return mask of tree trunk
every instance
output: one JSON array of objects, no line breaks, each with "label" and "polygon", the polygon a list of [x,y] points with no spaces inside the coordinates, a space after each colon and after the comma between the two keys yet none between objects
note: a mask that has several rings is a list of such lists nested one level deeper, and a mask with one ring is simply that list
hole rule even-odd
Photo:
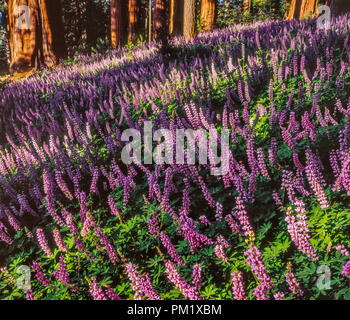
[{"label": "tree trunk", "polygon": [[137,40],[138,32],[138,19],[140,10],[139,1],[137,0],[129,0],[128,5],[128,10],[129,14],[128,15],[129,18],[128,23],[128,41],[133,41]]},{"label": "tree trunk", "polygon": [[331,1],[327,1],[326,5],[330,6],[331,12],[331,14],[333,17],[338,16],[345,13],[350,12],[350,1],[348,0],[329,0]]},{"label": "tree trunk", "polygon": [[158,39],[165,35],[160,34],[165,32],[166,19],[165,0],[153,0],[154,2],[154,10],[153,31],[155,39]]},{"label": "tree trunk", "polygon": [[318,0],[304,0],[302,3],[300,15],[300,19],[307,17],[311,15],[315,15],[317,14]]},{"label": "tree trunk", "polygon": [[[64,57],[65,53],[64,37],[60,1],[42,0],[9,0],[9,20],[10,42],[11,60],[10,69],[10,73],[30,71],[32,69],[44,66],[51,66],[57,63],[59,58]],[[29,10],[24,9],[29,7]]]},{"label": "tree trunk", "polygon": [[244,0],[243,3],[243,10],[244,14],[246,14],[250,13],[251,7],[251,0]]},{"label": "tree trunk", "polygon": [[184,4],[183,0],[170,0],[170,17],[169,28],[169,32],[171,36],[179,36],[183,34],[183,22],[184,8]]},{"label": "tree trunk", "polygon": [[110,6],[111,14],[111,43],[113,48],[117,48],[119,46],[124,44],[126,39],[125,34],[126,36],[127,22],[126,24],[127,13],[126,6],[122,5],[123,0],[111,0]]},{"label": "tree trunk", "polygon": [[195,37],[196,35],[196,0],[184,0],[184,12],[183,29],[183,33],[185,40],[189,40]]},{"label": "tree trunk", "polygon": [[292,0],[289,10],[288,14],[287,19],[300,19],[304,18],[313,14],[317,14],[318,0]]},{"label": "tree trunk", "polygon": [[201,26],[204,31],[212,31],[214,28],[216,22],[217,12],[217,5],[216,0],[201,0],[201,9],[200,16]]}]

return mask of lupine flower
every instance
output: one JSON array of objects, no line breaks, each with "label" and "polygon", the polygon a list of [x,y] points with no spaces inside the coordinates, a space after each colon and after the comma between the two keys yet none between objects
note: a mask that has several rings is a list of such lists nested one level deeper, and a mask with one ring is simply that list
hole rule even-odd
[{"label": "lupine flower", "polygon": [[309,241],[310,236],[308,232],[309,232],[306,213],[303,202],[300,200],[296,200],[296,205],[297,205],[296,209],[298,221],[292,213],[292,209],[289,207],[287,210],[287,216],[285,220],[288,224],[287,229],[290,235],[292,240],[297,247],[313,261],[318,260],[317,256]]},{"label": "lupine flower", "polygon": [[277,293],[273,295],[275,300],[284,300],[285,298],[285,294],[282,292],[277,292]]},{"label": "lupine flower", "polygon": [[237,197],[236,200],[236,206],[234,211],[234,215],[237,219],[239,222],[241,227],[244,232],[245,236],[247,236],[251,233],[254,233],[249,221],[248,214],[245,209],[242,199],[239,197]]},{"label": "lupine flower", "polygon": [[41,248],[46,254],[49,257],[53,256],[53,255],[50,248],[47,243],[44,232],[43,231],[41,228],[37,228],[36,233],[37,239]]},{"label": "lupine flower", "polygon": [[254,289],[253,294],[256,298],[258,300],[269,300],[267,296],[268,287],[266,287],[266,285],[262,283],[263,284],[260,284]]},{"label": "lupine flower", "polygon": [[175,285],[176,289],[180,290],[183,295],[190,300],[202,300],[202,298],[195,287],[192,287],[182,279],[178,271],[175,266],[171,261],[167,261],[165,264],[166,269],[166,273],[169,280]]},{"label": "lupine flower", "polygon": [[101,244],[105,246],[105,249],[108,255],[110,260],[114,265],[119,261],[116,250],[114,248],[110,242],[105,235],[100,227],[95,227],[94,230],[96,235],[99,239]]},{"label": "lupine flower", "polygon": [[100,288],[99,287],[98,283],[97,283],[95,278],[91,278],[91,281],[89,291],[94,300],[108,300],[108,299],[102,289]]},{"label": "lupine flower", "polygon": [[35,300],[35,296],[32,290],[33,289],[30,289],[26,291],[25,296],[26,300]]},{"label": "lupine flower", "polygon": [[32,265],[32,268],[35,273],[36,278],[38,279],[40,283],[44,285],[46,287],[50,285],[50,281],[48,279],[44,274],[38,262],[34,261]]},{"label": "lupine flower", "polygon": [[108,286],[108,288],[106,290],[106,294],[110,300],[121,300],[121,299],[115,292],[112,288]]},{"label": "lupine flower", "polygon": [[268,274],[264,264],[262,260],[261,253],[258,248],[254,245],[247,250],[244,254],[246,257],[246,262],[251,266],[252,270],[253,274],[254,273],[261,284],[257,292],[262,293],[264,289],[271,290],[274,286]]},{"label": "lupine flower", "polygon": [[232,294],[234,299],[237,300],[246,300],[245,292],[244,289],[242,273],[238,271],[236,271],[231,274],[232,284]]},{"label": "lupine flower", "polygon": [[221,260],[225,262],[228,262],[229,261],[224,251],[224,247],[221,245],[216,245],[214,248],[215,255]]},{"label": "lupine flower", "polygon": [[56,272],[55,270],[52,274],[56,279],[57,280],[61,282],[65,285],[71,285],[71,281],[68,275],[66,264],[63,255],[61,255],[59,259],[59,268]]},{"label": "lupine flower", "polygon": [[196,264],[193,266],[192,277],[192,282],[194,287],[198,290],[200,289],[201,285],[201,283],[202,269],[200,264]]},{"label": "lupine flower", "polygon": [[147,222],[148,229],[151,234],[152,234],[154,238],[158,238],[160,230],[159,225],[159,220],[156,212],[153,212],[151,217]]},{"label": "lupine flower", "polygon": [[177,251],[171,241],[169,237],[166,233],[162,232],[160,234],[160,238],[164,247],[166,248],[168,253],[172,258],[179,266],[184,265],[184,262],[182,258]]},{"label": "lupine flower", "polygon": [[138,273],[137,268],[135,264],[130,264],[130,263],[125,265],[125,270],[131,283],[132,288],[134,292],[134,299],[137,300],[141,300],[145,294],[150,300],[161,300],[161,299],[155,292],[148,274],[144,276],[142,276]]},{"label": "lupine flower", "polygon": [[345,246],[343,245],[338,245],[335,249],[341,253],[341,254],[345,256],[349,256],[349,252]]},{"label": "lupine flower", "polygon": [[301,289],[300,291],[300,285],[295,277],[295,276],[291,270],[291,266],[289,263],[288,267],[288,271],[285,275],[286,282],[288,283],[290,291],[294,294],[298,296],[303,296],[304,293]]},{"label": "lupine flower", "polygon": [[62,237],[58,229],[56,227],[53,231],[53,237],[55,241],[56,244],[61,251],[67,253],[68,251],[68,250],[65,244],[62,239]]},{"label": "lupine flower", "polygon": [[206,226],[210,226],[211,224],[211,223],[206,216],[201,216],[198,218],[201,223]]},{"label": "lupine flower", "polygon": [[346,277],[350,277],[350,259],[342,268],[342,273],[341,271],[342,276]]}]

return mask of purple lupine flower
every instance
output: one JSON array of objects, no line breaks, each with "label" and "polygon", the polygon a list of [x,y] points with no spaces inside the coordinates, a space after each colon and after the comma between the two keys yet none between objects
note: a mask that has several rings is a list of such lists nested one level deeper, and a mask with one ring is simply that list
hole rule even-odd
[{"label": "purple lupine flower", "polygon": [[53,255],[50,248],[47,243],[45,235],[42,229],[37,227],[36,232],[37,239],[41,248],[46,254],[48,257],[52,257]]},{"label": "purple lupine flower", "polygon": [[277,145],[276,138],[274,137],[272,137],[269,151],[269,160],[271,164],[272,167],[276,166],[278,162],[277,157]]},{"label": "purple lupine flower", "polygon": [[73,221],[73,216],[68,212],[64,210],[62,210],[62,214],[64,214],[65,215],[66,223],[68,227],[74,238],[74,242],[77,248],[80,252],[83,252],[85,248],[85,246],[79,237],[79,234],[77,229]]},{"label": "purple lupine flower", "polygon": [[232,294],[234,299],[237,300],[246,300],[245,292],[244,289],[242,273],[238,271],[234,271],[231,275],[232,283]]},{"label": "purple lupine flower", "polygon": [[34,261],[32,265],[32,268],[35,273],[35,275],[39,282],[46,287],[50,285],[50,281],[48,279],[44,274],[38,262]]},{"label": "purple lupine flower", "polygon": [[53,231],[53,237],[56,244],[59,249],[63,252],[67,253],[68,251],[68,250],[64,242],[63,242],[61,234],[57,228],[56,227]]},{"label": "purple lupine flower", "polygon": [[349,256],[349,252],[347,248],[343,245],[338,245],[335,249],[341,253],[341,254],[345,256]]},{"label": "purple lupine flower", "polygon": [[225,262],[228,262],[229,261],[224,251],[224,249],[223,245],[216,245],[214,248],[215,255],[221,260]]},{"label": "purple lupine flower", "polygon": [[90,193],[97,193],[97,184],[99,176],[99,171],[98,167],[95,167],[93,171],[92,181],[91,182],[90,189]]},{"label": "purple lupine flower", "polygon": [[9,245],[11,245],[13,242],[13,240],[6,234],[4,230],[0,229],[0,239]]},{"label": "purple lupine flower", "polygon": [[236,204],[235,209],[233,212],[234,217],[236,217],[240,224],[241,228],[244,232],[244,234],[247,238],[250,234],[254,234],[254,232],[252,227],[249,221],[248,214],[246,210],[245,209],[244,204],[239,195],[236,199]]},{"label": "purple lupine flower", "polygon": [[160,238],[164,247],[166,248],[168,253],[176,263],[180,266],[185,264],[182,258],[177,251],[171,241],[169,237],[166,233],[162,232],[160,234]]},{"label": "purple lupine flower", "polygon": [[217,238],[217,239],[216,243],[223,246],[223,248],[227,249],[232,247],[232,245],[226,240],[224,236],[220,235]]},{"label": "purple lupine flower", "polygon": [[94,230],[96,235],[99,239],[101,244],[105,246],[105,249],[108,255],[110,260],[114,265],[119,261],[116,250],[115,249],[107,238],[105,234],[103,232],[102,228],[98,227],[95,227]]},{"label": "purple lupine flower", "polygon": [[154,238],[158,238],[160,230],[159,225],[159,221],[157,213],[154,211],[151,216],[151,217],[147,222],[148,229],[151,234],[152,234]]},{"label": "purple lupine flower", "polygon": [[32,290],[33,289],[30,289],[26,291],[25,296],[26,300],[35,300],[35,296]]},{"label": "purple lupine flower", "polygon": [[131,286],[134,292],[134,299],[137,300],[141,300],[145,294],[149,299],[154,300],[161,300],[161,298],[155,292],[153,288],[151,280],[148,274],[144,276],[142,276],[138,273],[137,268],[135,264],[133,264],[129,263],[125,265],[125,270],[131,283]]},{"label": "purple lupine flower", "polygon": [[251,266],[252,270],[252,271],[256,276],[262,286],[261,288],[265,288],[268,290],[270,290],[274,288],[274,286],[268,274],[265,266],[261,256],[261,253],[258,248],[254,245],[244,252],[244,256],[246,256],[246,262]]},{"label": "purple lupine flower", "polygon": [[230,228],[232,232],[233,233],[238,232],[239,236],[240,234],[241,236],[240,227],[238,223],[233,217],[231,214],[229,214],[225,216],[225,219]]},{"label": "purple lupine flower", "polygon": [[190,300],[202,300],[202,298],[199,294],[197,289],[194,287],[192,287],[187,283],[183,280],[175,266],[173,262],[169,261],[168,260],[165,264],[166,269],[166,273],[169,280],[175,285],[176,289],[180,290],[183,295]]},{"label": "purple lupine flower", "polygon": [[91,281],[89,287],[89,291],[94,301],[95,300],[108,300],[108,299],[101,288],[100,289],[98,284],[95,278],[91,278]]},{"label": "purple lupine flower", "polygon": [[73,197],[69,189],[62,176],[62,175],[61,171],[57,170],[55,173],[55,177],[57,184],[58,185],[60,189],[67,198],[72,201],[73,199]]},{"label": "purple lupine flower", "polygon": [[350,277],[350,259],[342,268],[342,270],[341,275],[345,277]]},{"label": "purple lupine flower", "polygon": [[256,298],[258,300],[269,300],[267,296],[268,287],[265,284],[261,283],[253,290],[253,294]]},{"label": "purple lupine flower", "polygon": [[214,244],[214,243],[211,239],[204,235],[197,232],[192,225],[189,224],[189,222],[186,222],[181,225],[181,230],[185,239],[187,240],[191,248],[191,250],[193,250],[198,247],[210,245]]},{"label": "purple lupine flower", "polygon": [[68,275],[67,268],[63,255],[61,255],[59,259],[59,266],[58,270],[57,270],[52,273],[56,280],[61,282],[65,285],[71,285],[71,281]]},{"label": "purple lupine flower", "polygon": [[287,208],[287,216],[285,220],[288,224],[287,229],[290,235],[292,240],[297,247],[313,261],[318,260],[316,253],[312,247],[309,241],[310,236],[307,222],[307,218],[305,209],[304,204],[301,200],[295,200],[297,216],[298,220],[293,216],[291,207]]},{"label": "purple lupine flower", "polygon": [[310,185],[314,193],[317,198],[320,205],[322,209],[325,209],[329,207],[328,199],[327,198],[322,187],[323,179],[321,176],[321,174],[318,169],[314,159],[313,160],[313,155],[311,151],[309,150],[308,149],[306,155],[307,159],[307,163],[305,169],[307,178]]},{"label": "purple lupine flower", "polygon": [[86,218],[83,224],[83,227],[80,234],[81,234],[82,237],[86,237],[88,234],[91,228],[96,226],[96,223],[92,216],[88,211],[86,214]]},{"label": "purple lupine flower", "polygon": [[285,275],[286,282],[288,283],[290,291],[294,294],[301,297],[305,293],[300,289],[300,285],[297,280],[294,274],[291,270],[291,266],[289,264],[288,266],[288,271]]},{"label": "purple lupine flower", "polygon": [[198,220],[204,225],[206,226],[210,226],[211,224],[211,223],[206,216],[202,215],[204,216],[200,216]]},{"label": "purple lupine flower", "polygon": [[140,279],[143,293],[151,300],[162,300],[162,299],[155,291],[153,287],[151,279],[148,273],[147,273],[142,277]]},{"label": "purple lupine flower", "polygon": [[86,198],[86,194],[85,192],[81,192],[80,195],[79,200],[80,198],[80,216],[82,223],[84,223],[86,218],[87,208]]},{"label": "purple lupine flower", "polygon": [[262,176],[263,176],[267,179],[270,179],[264,158],[264,154],[262,150],[262,148],[258,148],[260,149],[257,149],[257,159],[259,170]]},{"label": "purple lupine flower", "polygon": [[192,282],[194,287],[198,290],[200,289],[201,285],[201,283],[202,269],[200,264],[196,264],[193,266],[192,277]]},{"label": "purple lupine flower", "polygon": [[109,285],[108,288],[106,290],[106,294],[110,300],[121,300],[121,299]]},{"label": "purple lupine flower", "polygon": [[285,294],[282,292],[278,292],[273,295],[275,300],[284,300],[285,298]]},{"label": "purple lupine flower", "polygon": [[223,207],[221,203],[217,202],[216,203],[216,213],[215,215],[216,221],[221,221],[223,217]]}]

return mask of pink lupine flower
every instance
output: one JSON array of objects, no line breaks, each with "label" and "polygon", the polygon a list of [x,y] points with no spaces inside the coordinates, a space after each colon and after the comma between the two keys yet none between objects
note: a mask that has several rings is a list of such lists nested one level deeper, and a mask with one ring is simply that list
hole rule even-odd
[{"label": "pink lupine flower", "polygon": [[350,277],[350,259],[342,268],[342,270],[341,275],[345,277]]},{"label": "pink lupine flower", "polygon": [[180,266],[185,264],[182,258],[177,251],[171,241],[171,240],[167,234],[163,232],[160,233],[160,238],[164,247],[166,248],[168,253],[176,263]]},{"label": "pink lupine flower", "polygon": [[349,256],[349,252],[347,248],[343,245],[338,245],[335,249],[341,253],[341,254],[345,256]]},{"label": "pink lupine flower", "polygon": [[44,285],[46,287],[50,285],[50,281],[48,279],[44,274],[39,264],[35,261],[34,260],[32,267],[32,268],[35,273],[36,278],[38,279],[40,283]]},{"label": "pink lupine flower", "polygon": [[224,251],[224,249],[222,245],[216,245],[214,248],[215,255],[221,260],[225,262],[228,262],[229,261]]},{"label": "pink lupine flower", "polygon": [[95,278],[91,278],[91,281],[89,291],[94,301],[95,300],[108,300],[108,299],[101,288],[100,289],[98,284]]},{"label": "pink lupine flower", "polygon": [[288,271],[285,275],[286,282],[288,283],[290,291],[294,294],[301,297],[305,293],[300,289],[300,285],[297,280],[294,274],[291,270],[291,265],[288,265]]},{"label": "pink lupine flower", "polygon": [[56,227],[53,231],[53,237],[55,241],[56,244],[61,251],[67,253],[68,251],[68,250],[64,242],[63,242],[61,234],[57,228]]},{"label": "pink lupine flower", "polygon": [[183,295],[190,300],[202,300],[202,298],[195,287],[192,287],[182,279],[180,275],[173,262],[169,261],[168,260],[165,264],[166,268],[166,273],[169,280],[175,285],[176,289],[180,290]]},{"label": "pink lupine flower", "polygon": [[41,228],[37,228],[36,232],[37,238],[38,241],[41,248],[46,254],[48,257],[52,257],[53,255],[50,248],[47,243],[44,232],[43,231]]},{"label": "pink lupine flower", "polygon": [[68,275],[67,268],[63,255],[61,255],[59,259],[59,269],[53,272],[52,274],[56,279],[57,280],[61,282],[65,285],[71,285],[71,281]]},{"label": "pink lupine flower", "polygon": [[238,271],[236,271],[231,274],[232,284],[232,294],[235,300],[246,300],[245,292],[244,289],[242,273]]}]

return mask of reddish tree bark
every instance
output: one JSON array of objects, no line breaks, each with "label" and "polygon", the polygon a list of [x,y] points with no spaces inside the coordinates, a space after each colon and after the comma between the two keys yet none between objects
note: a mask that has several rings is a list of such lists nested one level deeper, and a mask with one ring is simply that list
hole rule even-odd
[{"label": "reddish tree bark", "polygon": [[[51,66],[57,63],[59,59],[65,56],[65,50],[63,28],[60,1],[42,0],[9,0],[9,21],[10,43],[11,58],[10,69],[10,73],[19,72],[24,72],[44,66]],[[21,10],[20,6],[26,6],[29,8],[28,15],[25,15],[26,10]]]},{"label": "reddish tree bark", "polygon": [[139,1],[137,0],[129,0],[128,5],[128,13],[129,11],[128,18],[128,41],[134,41],[137,39],[138,31],[138,21],[140,9]]},{"label": "reddish tree bark", "polygon": [[205,31],[212,31],[214,28],[216,22],[217,12],[217,5],[216,0],[201,0],[201,7],[200,18],[202,29]]},{"label": "reddish tree bark", "polygon": [[170,0],[170,17],[169,28],[169,32],[171,36],[179,36],[183,34],[183,22],[184,8],[184,4],[183,0]]},{"label": "reddish tree bark", "polygon": [[250,12],[251,8],[251,0],[244,0],[243,3],[243,10],[244,14],[248,14]]},{"label": "reddish tree bark", "polygon": [[287,17],[287,19],[301,19],[311,15],[317,15],[318,0],[292,0],[289,9]]},{"label": "reddish tree bark", "polygon": [[116,48],[120,45],[124,44],[126,40],[127,24],[127,13],[128,15],[127,8],[123,0],[111,0],[110,6],[111,14],[111,43],[113,48]]},{"label": "reddish tree bark", "polygon": [[183,30],[183,34],[185,39],[188,40],[194,38],[196,35],[196,0],[184,0],[184,9]]},{"label": "reddish tree bark", "polygon": [[163,33],[165,28],[166,22],[166,15],[165,4],[165,0],[154,0],[154,8],[153,31],[155,39],[159,38],[162,31]]},{"label": "reddish tree bark", "polygon": [[350,12],[350,1],[348,0],[331,0],[327,1],[326,5],[330,6],[332,16],[337,16],[345,13]]}]

